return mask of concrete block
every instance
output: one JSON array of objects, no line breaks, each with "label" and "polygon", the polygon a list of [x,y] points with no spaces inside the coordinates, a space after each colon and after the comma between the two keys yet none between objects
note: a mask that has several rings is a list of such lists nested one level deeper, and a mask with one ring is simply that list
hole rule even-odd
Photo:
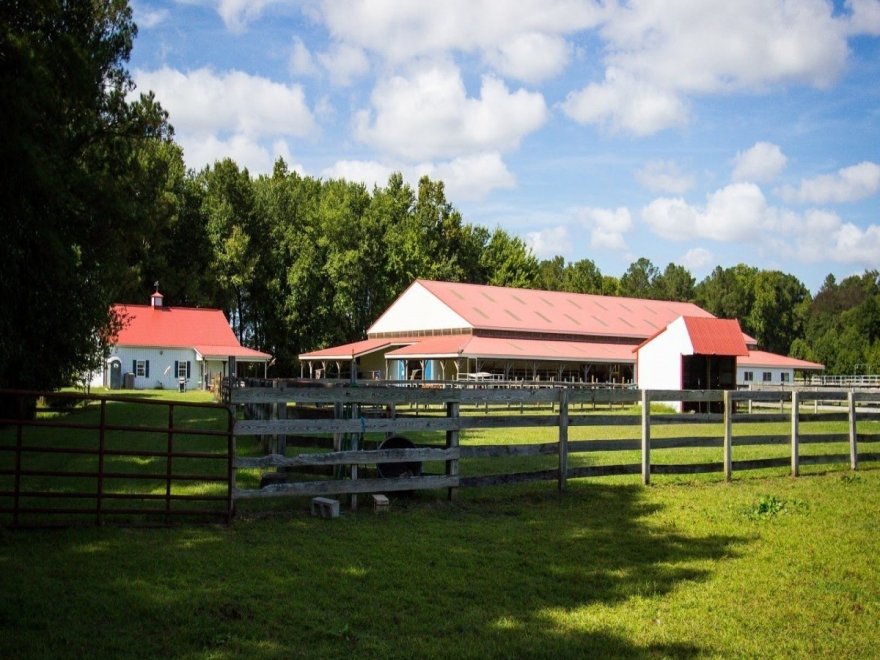
[{"label": "concrete block", "polygon": [[382,494],[373,494],[372,497],[373,505],[373,509],[375,513],[384,512],[388,511],[390,504],[388,497]]},{"label": "concrete block", "polygon": [[311,501],[311,515],[316,516],[320,515],[323,518],[335,518],[339,517],[340,505],[338,500],[322,497],[314,497]]}]

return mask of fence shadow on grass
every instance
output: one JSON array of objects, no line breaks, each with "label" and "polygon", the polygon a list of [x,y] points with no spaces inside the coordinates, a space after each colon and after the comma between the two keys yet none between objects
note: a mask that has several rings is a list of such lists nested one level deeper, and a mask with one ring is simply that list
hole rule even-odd
[{"label": "fence shadow on grass", "polygon": [[[308,518],[299,513],[262,520],[242,520],[233,529],[91,530],[8,534],[0,545],[0,563],[9,577],[0,600],[17,604],[0,613],[0,635],[19,658],[79,649],[91,655],[193,656],[207,653],[224,657],[614,657],[692,656],[720,651],[686,641],[641,645],[601,617],[622,606],[632,615],[631,599],[665,595],[684,582],[707,579],[706,562],[734,557],[746,539],[712,534],[696,537],[658,526],[647,518],[657,511],[641,487],[579,483],[563,496],[540,489],[503,489],[448,505],[429,495],[393,504],[391,513],[375,516],[365,511],[333,521]],[[40,574],[40,566],[54,567],[48,578]]]}]

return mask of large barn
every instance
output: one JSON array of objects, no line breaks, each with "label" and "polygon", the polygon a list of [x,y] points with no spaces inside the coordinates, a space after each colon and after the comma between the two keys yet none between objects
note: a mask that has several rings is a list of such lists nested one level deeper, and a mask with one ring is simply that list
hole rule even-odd
[{"label": "large barn", "polygon": [[[714,319],[711,314],[691,303],[686,303],[421,280],[414,281],[368,329],[366,340],[301,354],[302,375],[314,378],[349,376],[353,369],[360,379],[409,380],[529,380],[599,383],[636,383],[651,376],[652,366],[636,369],[641,344],[664,333],[679,318]],[[759,351],[753,338],[740,334],[745,349],[734,354],[738,385],[752,380],[765,383],[780,383],[792,380],[794,370],[822,370],[822,365]]]},{"label": "large barn", "polygon": [[207,388],[215,377],[230,375],[229,358],[241,363],[248,362],[263,364],[263,373],[272,355],[241,346],[222,311],[217,309],[167,306],[163,305],[163,295],[156,290],[151,296],[149,305],[114,305],[114,310],[123,323],[102,371],[93,376],[92,385],[116,389],[123,388],[148,389]]}]

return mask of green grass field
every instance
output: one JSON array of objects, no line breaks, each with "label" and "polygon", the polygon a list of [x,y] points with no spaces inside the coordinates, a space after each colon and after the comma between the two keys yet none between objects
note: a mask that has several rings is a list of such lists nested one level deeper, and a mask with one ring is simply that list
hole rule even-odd
[{"label": "green grass field", "polygon": [[[0,657],[381,658],[757,657],[876,657],[880,634],[880,471],[874,461],[853,474],[846,466],[812,466],[794,480],[782,468],[740,473],[728,485],[718,475],[658,476],[645,488],[633,477],[570,481],[567,493],[559,494],[554,482],[461,491],[452,503],[439,491],[394,498],[389,513],[373,514],[366,505],[333,521],[310,517],[303,497],[243,507],[233,526],[184,526],[154,529],[89,528],[0,531]],[[469,432],[462,443],[551,441],[553,429]],[[536,457],[530,465],[465,463],[464,472],[543,468],[548,457]],[[719,460],[720,449],[670,450],[669,461]],[[637,428],[612,427],[619,437],[639,437]],[[578,455],[577,461],[618,460],[620,456]],[[769,457],[785,447],[746,448]],[[571,439],[587,439],[591,430],[581,426]],[[828,447],[846,454],[844,442]],[[682,432],[666,426],[664,435]]]}]

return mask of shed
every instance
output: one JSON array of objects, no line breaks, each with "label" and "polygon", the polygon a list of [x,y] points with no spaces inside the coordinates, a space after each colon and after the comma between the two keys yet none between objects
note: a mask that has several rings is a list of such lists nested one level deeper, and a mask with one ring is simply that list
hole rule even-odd
[{"label": "shed", "polygon": [[[737,358],[748,357],[749,353],[738,320],[681,316],[636,348],[636,380],[640,389],[683,390],[727,390],[736,389]],[[687,405],[675,404],[679,409],[688,410]]]}]

